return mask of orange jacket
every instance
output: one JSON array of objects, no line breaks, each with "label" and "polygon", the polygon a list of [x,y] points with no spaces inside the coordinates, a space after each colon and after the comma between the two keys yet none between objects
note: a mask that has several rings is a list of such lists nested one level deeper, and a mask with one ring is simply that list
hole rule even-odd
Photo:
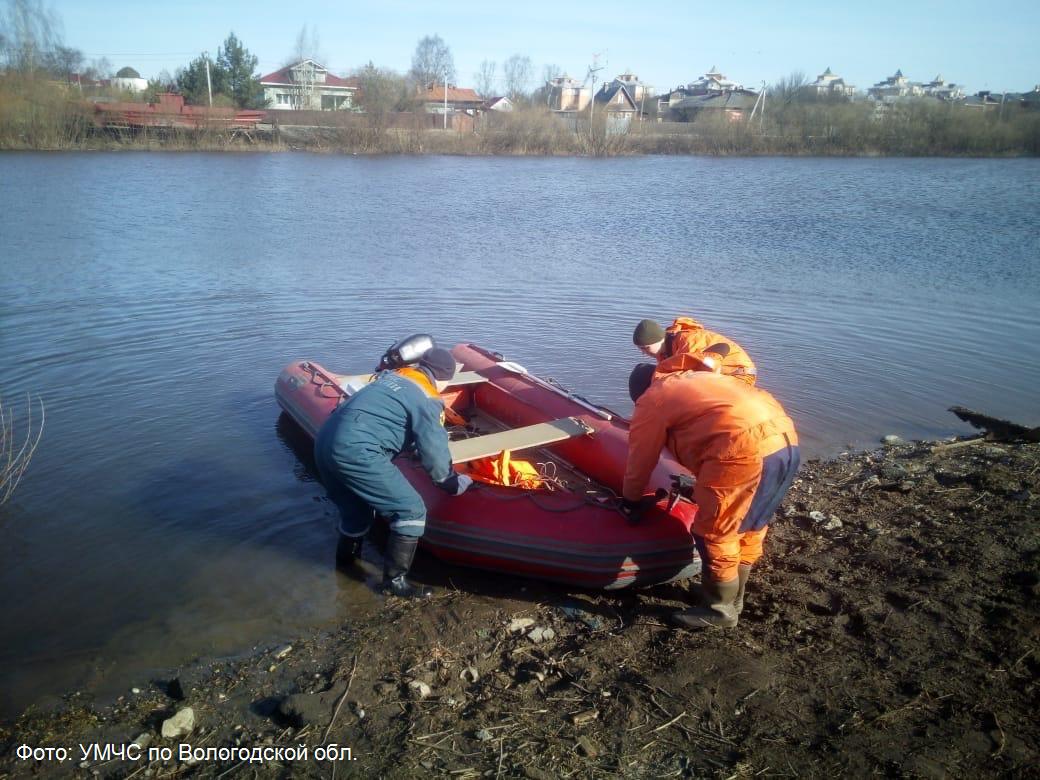
[{"label": "orange jacket", "polygon": [[667,446],[676,459],[696,476],[702,465],[709,460],[723,460],[753,456],[764,457],[788,445],[798,445],[793,423],[781,406],[769,393],[728,376],[701,371],[686,371],[656,375],[650,386],[636,404],[630,426],[628,456],[623,488],[624,498],[637,501],[642,495],[663,448]]},{"label": "orange jacket", "polygon": [[678,317],[666,330],[665,344],[657,356],[660,372],[684,370],[689,367],[681,364],[683,354],[703,352],[709,347],[721,343],[726,344],[729,348],[729,352],[722,360],[722,373],[737,376],[753,386],[757,377],[757,371],[754,363],[739,344],[720,334],[706,329],[697,321],[687,317]]}]

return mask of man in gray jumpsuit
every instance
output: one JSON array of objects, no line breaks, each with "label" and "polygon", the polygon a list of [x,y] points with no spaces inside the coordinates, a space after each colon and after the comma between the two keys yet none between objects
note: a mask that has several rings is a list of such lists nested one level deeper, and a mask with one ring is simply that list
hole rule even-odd
[{"label": "man in gray jumpsuit", "polygon": [[319,430],[315,443],[315,460],[324,486],[341,514],[340,558],[356,556],[376,514],[385,519],[390,531],[385,558],[383,590],[402,597],[428,596],[431,592],[405,579],[425,528],[426,508],[420,496],[392,461],[401,453],[414,449],[431,480],[450,494],[461,495],[472,483],[471,477],[454,472],[448,447],[448,437],[441,420],[443,405],[438,393],[455,374],[455,359],[448,350],[433,347],[415,365],[381,372],[376,379],[340,405]]}]

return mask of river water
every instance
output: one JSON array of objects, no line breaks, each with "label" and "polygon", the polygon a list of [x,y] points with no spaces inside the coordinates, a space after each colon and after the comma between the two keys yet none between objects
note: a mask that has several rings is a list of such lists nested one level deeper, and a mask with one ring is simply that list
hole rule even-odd
[{"label": "river water", "polygon": [[760,380],[793,414],[810,455],[873,445],[881,434],[931,438],[969,432],[945,408],[956,403],[1033,425],[1040,425],[1040,160],[768,159],[647,158],[613,159],[366,158],[293,154],[9,154],[0,155],[0,390],[5,409],[24,415],[26,392],[46,405],[45,433],[27,474],[0,516],[0,719],[74,689],[110,696],[199,656],[234,654],[378,608],[367,590],[333,572],[334,519],[321,491],[301,466],[271,392],[276,374],[291,359],[312,358],[340,370],[367,370],[393,339],[426,330],[446,345],[465,340],[490,347],[609,406],[628,411],[626,377],[639,356],[629,341],[636,320],[690,314],[739,341],[759,364]]}]

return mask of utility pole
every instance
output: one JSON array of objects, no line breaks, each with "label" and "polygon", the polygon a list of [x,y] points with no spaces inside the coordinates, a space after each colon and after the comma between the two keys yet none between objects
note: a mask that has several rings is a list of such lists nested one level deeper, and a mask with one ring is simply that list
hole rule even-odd
[{"label": "utility pole", "polygon": [[208,98],[209,107],[212,108],[212,89],[208,56],[208,53],[205,59],[207,80]]},{"label": "utility pole", "polygon": [[592,121],[594,112],[596,75],[603,67],[598,65],[598,60],[601,55],[598,52],[593,55],[593,62],[588,69],[587,79],[591,79],[590,117],[590,134],[592,131]]},{"label": "utility pole", "polygon": [[448,74],[446,69],[444,80],[444,108],[443,129],[447,131],[448,101]]}]

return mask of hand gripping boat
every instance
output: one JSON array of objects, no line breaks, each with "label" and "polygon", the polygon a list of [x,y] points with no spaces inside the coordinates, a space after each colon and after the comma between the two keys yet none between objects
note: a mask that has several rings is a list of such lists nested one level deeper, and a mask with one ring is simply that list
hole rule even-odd
[{"label": "hand gripping boat", "polygon": [[[441,395],[447,408],[463,416],[466,425],[449,425],[451,457],[460,471],[466,462],[507,451],[537,464],[546,485],[537,490],[477,483],[461,497],[449,496],[433,484],[416,460],[403,455],[395,461],[429,508],[423,546],[441,561],[595,589],[610,589],[658,583],[692,576],[701,570],[690,530],[697,506],[673,494],[650,507],[635,525],[617,510],[627,455],[628,421],[524,370],[475,345],[459,344],[452,351],[461,368],[452,385]],[[336,375],[312,361],[290,363],[281,373],[274,388],[279,405],[312,438],[337,405],[371,378],[367,376]],[[647,492],[669,490],[671,475],[690,473],[664,453],[653,474]]]}]

